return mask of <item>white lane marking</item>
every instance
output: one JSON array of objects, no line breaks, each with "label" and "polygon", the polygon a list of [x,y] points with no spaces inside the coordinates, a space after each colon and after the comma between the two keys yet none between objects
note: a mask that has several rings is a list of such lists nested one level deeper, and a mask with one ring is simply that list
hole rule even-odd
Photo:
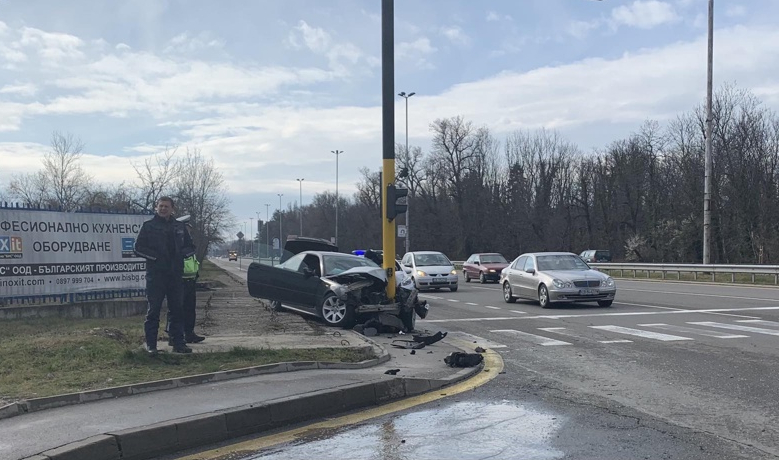
[{"label": "white lane marking", "polygon": [[762,325],[775,327],[779,327],[779,322],[769,321],[765,320],[755,319],[753,320],[738,320],[735,322],[744,323],[758,324]]},{"label": "white lane marking", "polygon": [[670,325],[662,323],[654,323],[650,324],[637,324],[637,326],[644,327],[651,327],[669,331],[694,334],[718,338],[722,339],[743,338],[750,337],[745,335],[741,335],[729,334],[716,331],[710,331],[686,327],[684,326]]},{"label": "white lane marking", "polygon": [[675,295],[697,296],[706,297],[726,298],[730,299],[759,301],[774,302],[779,302],[779,299],[760,298],[737,296],[732,296],[712,294],[692,293],[682,292],[660,291],[649,290],[631,289],[626,289],[618,289],[618,291],[625,291],[640,292],[655,293]]},{"label": "white lane marking", "polygon": [[492,341],[488,339],[478,336],[464,332],[458,331],[449,332],[447,336],[450,336],[471,342],[474,344],[474,348],[477,346],[481,346],[484,348],[492,349],[501,348],[507,348],[507,345]]},{"label": "white lane marking", "polygon": [[723,312],[748,311],[770,311],[779,310],[779,307],[745,307],[743,308],[717,309],[694,310],[661,311],[639,312],[603,313],[591,314],[548,315],[516,317],[467,318],[431,320],[423,320],[429,323],[494,321],[522,319],[561,319],[574,318],[597,317],[624,316],[647,316],[672,314],[703,314]]},{"label": "white lane marking", "polygon": [[[663,309],[677,311],[688,311],[677,307],[667,307],[651,305],[641,304],[628,303],[624,302],[619,302],[620,305],[634,306],[641,307],[650,308]],[[748,318],[756,318],[758,317],[750,316],[733,314],[713,312],[709,314],[728,316]]]},{"label": "white lane marking", "polygon": [[439,300],[443,299],[441,298],[443,297],[424,294],[419,294],[419,297],[424,298]]},{"label": "white lane marking", "polygon": [[522,311],[514,310],[510,310],[510,312],[518,314],[526,314],[526,312]]},{"label": "white lane marking", "polygon": [[618,326],[610,325],[606,325],[604,326],[588,326],[591,328],[640,337],[663,341],[679,341],[694,340],[690,338],[666,334],[665,334]]},{"label": "white lane marking", "polygon": [[445,299],[450,302],[454,302],[457,303],[461,301],[454,299],[453,299]]},{"label": "white lane marking", "polygon": [[496,310],[501,310],[501,308],[499,307],[489,306],[485,306],[485,308]]},{"label": "white lane marking", "polygon": [[478,304],[476,303],[470,302],[466,302],[466,305],[478,306]]},{"label": "white lane marking", "polygon": [[507,329],[503,329],[499,330],[492,330],[489,332],[511,335],[531,342],[543,346],[550,346],[571,345],[570,343],[537,335],[515,330]]},{"label": "white lane marking", "polygon": [[764,334],[768,335],[779,336],[779,331],[770,329],[761,328],[746,326],[731,324],[712,322],[688,322],[688,324],[719,328],[723,329],[727,329]]},{"label": "white lane marking", "polygon": [[[549,332],[556,333],[569,337],[575,338],[583,340],[591,340],[587,337],[583,336],[570,332],[566,331],[566,327],[550,327],[546,328],[539,328],[537,329]],[[600,340],[597,342],[606,344],[613,343],[632,343],[632,340],[621,339],[619,340]]]}]

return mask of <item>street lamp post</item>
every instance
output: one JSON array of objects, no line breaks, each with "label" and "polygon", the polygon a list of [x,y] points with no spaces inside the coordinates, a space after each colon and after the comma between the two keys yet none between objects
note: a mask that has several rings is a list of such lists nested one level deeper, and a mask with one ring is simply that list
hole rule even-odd
[{"label": "street lamp post", "polygon": [[259,261],[260,255],[261,242],[260,238],[261,234],[260,226],[261,228],[260,221],[260,211],[256,211],[258,225],[256,229],[256,233],[258,244],[258,249],[257,258]]},{"label": "street lamp post", "polygon": [[254,241],[253,234],[254,236],[253,229],[253,217],[250,217],[249,233],[250,239],[250,258],[253,259],[253,239]]},{"label": "street lamp post", "polygon": [[[270,247],[269,232],[269,208],[270,204],[265,204],[266,208],[266,258],[269,254]],[[271,266],[272,264],[272,258],[271,260]]]},{"label": "street lamp post", "polygon": [[707,69],[707,91],[706,114],[705,165],[704,201],[703,244],[703,264],[708,264],[711,262],[710,257],[710,247],[711,243],[710,239],[711,229],[711,208],[712,156],[712,109],[713,75],[713,23],[714,11],[713,0],[709,0],[708,5],[708,36]]},{"label": "street lamp post", "polygon": [[279,198],[279,241],[280,257],[281,255],[281,248],[283,247],[282,236],[282,198],[283,194],[276,194]]},{"label": "street lamp post", "polygon": [[[411,92],[407,94],[404,91],[397,94],[405,99],[405,151],[407,158],[410,158],[408,147],[408,99],[413,96],[416,92]],[[409,216],[410,212],[410,196],[407,196],[405,219],[406,226],[405,247],[405,252],[410,252],[410,220]]]},{"label": "street lamp post", "polygon": [[300,179],[296,179],[299,183],[299,209],[300,231],[300,236],[303,236],[303,228],[302,201],[302,184],[304,180],[304,178],[298,178]]},{"label": "street lamp post", "polygon": [[335,244],[338,245],[338,215],[339,206],[338,171],[338,165],[339,155],[344,152],[339,150],[335,150],[330,152],[336,155],[336,187],[335,218]]}]

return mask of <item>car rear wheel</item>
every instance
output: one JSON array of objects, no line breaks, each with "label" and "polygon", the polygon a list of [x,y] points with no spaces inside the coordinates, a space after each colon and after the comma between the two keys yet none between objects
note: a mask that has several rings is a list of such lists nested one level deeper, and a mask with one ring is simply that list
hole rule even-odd
[{"label": "car rear wheel", "polygon": [[467,273],[467,271],[463,270],[463,276],[466,283],[470,282],[470,279]]},{"label": "car rear wheel", "polygon": [[600,307],[609,307],[612,305],[613,301],[614,300],[603,300],[597,302]]},{"label": "car rear wheel", "polygon": [[272,309],[277,312],[280,312],[284,310],[284,309],[281,302],[279,301],[272,301],[271,304]]},{"label": "car rear wheel", "polygon": [[347,328],[351,327],[354,320],[354,311],[344,302],[339,299],[333,292],[326,294],[319,308],[319,312],[324,321],[331,326]]},{"label": "car rear wheel", "polygon": [[547,308],[550,306],[550,302],[548,290],[546,286],[542,284],[538,289],[538,293],[539,303],[542,308]]},{"label": "car rear wheel", "polygon": [[481,284],[486,284],[486,277],[484,273],[482,272],[480,272],[479,280]]},{"label": "car rear wheel", "polygon": [[507,303],[515,303],[517,299],[515,296],[513,296],[511,287],[509,283],[505,282],[503,286],[503,290],[504,300]]}]

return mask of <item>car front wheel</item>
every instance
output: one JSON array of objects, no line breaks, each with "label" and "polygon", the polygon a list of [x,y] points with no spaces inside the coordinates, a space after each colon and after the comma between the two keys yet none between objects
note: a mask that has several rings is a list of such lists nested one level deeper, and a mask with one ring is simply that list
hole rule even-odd
[{"label": "car front wheel", "polygon": [[515,303],[517,298],[513,296],[511,287],[509,283],[505,282],[503,286],[503,290],[504,300],[507,303]]},{"label": "car front wheel", "polygon": [[482,272],[481,271],[479,278],[480,283],[482,284],[486,284],[486,277],[484,273]]},{"label": "car front wheel", "polygon": [[324,321],[329,325],[332,326],[347,328],[351,327],[354,320],[354,311],[342,301],[333,293],[326,294],[319,308],[319,312]]},{"label": "car front wheel", "polygon": [[469,278],[467,273],[464,269],[463,274],[463,276],[466,283],[470,282],[470,278]]},{"label": "car front wheel", "polygon": [[550,302],[548,290],[546,286],[542,284],[539,288],[538,293],[539,303],[542,308],[547,308],[550,306]]}]

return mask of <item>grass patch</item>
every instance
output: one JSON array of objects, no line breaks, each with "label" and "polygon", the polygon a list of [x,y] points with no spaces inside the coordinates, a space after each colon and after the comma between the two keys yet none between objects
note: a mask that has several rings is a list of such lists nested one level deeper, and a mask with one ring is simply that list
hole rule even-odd
[{"label": "grass patch", "polygon": [[235,348],[228,352],[184,355],[165,353],[152,357],[140,348],[143,342],[143,317],[105,319],[65,319],[53,318],[30,320],[0,321],[0,403],[24,399],[76,392],[219,371],[287,361],[357,362],[374,357],[372,352],[343,348],[295,349],[259,349]]}]

